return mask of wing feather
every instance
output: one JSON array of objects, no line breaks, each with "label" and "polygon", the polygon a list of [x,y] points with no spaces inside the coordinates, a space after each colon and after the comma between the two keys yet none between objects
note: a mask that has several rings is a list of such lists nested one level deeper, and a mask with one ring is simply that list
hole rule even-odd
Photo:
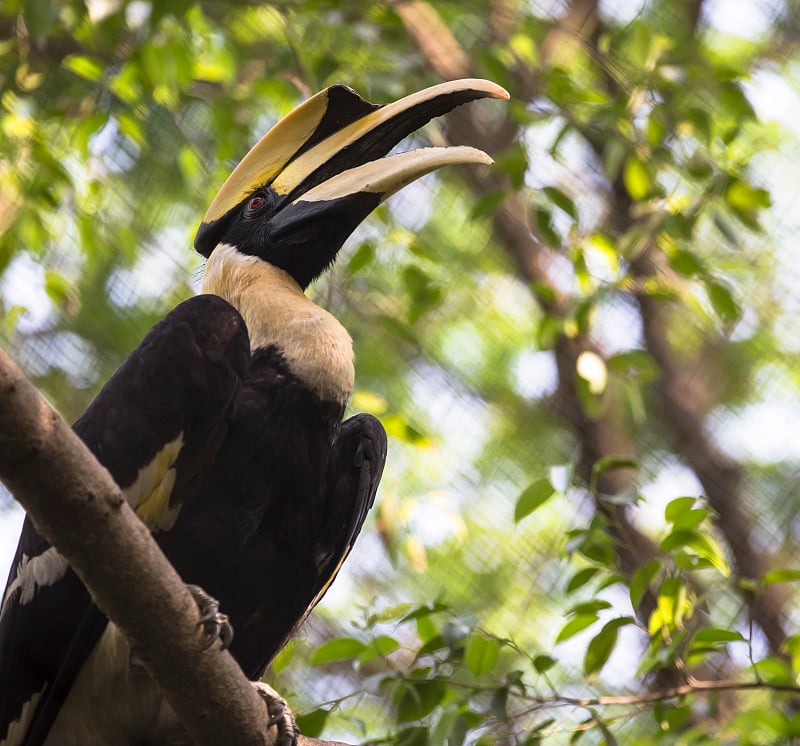
[{"label": "wing feather", "polygon": [[[317,558],[315,582],[302,589],[307,592],[305,610],[281,638],[271,640],[260,631],[257,639],[250,641],[251,631],[243,625],[237,625],[240,647],[234,637],[233,654],[258,652],[258,657],[249,655],[240,661],[248,677],[255,679],[260,678],[271,660],[305,620],[333,582],[358,537],[368,513],[374,502],[387,454],[387,440],[385,430],[376,418],[367,414],[358,414],[342,423],[334,443],[328,478],[328,487],[324,502],[325,515],[319,523],[320,533],[312,539],[312,555]],[[257,661],[253,666],[248,663],[253,660]]]}]

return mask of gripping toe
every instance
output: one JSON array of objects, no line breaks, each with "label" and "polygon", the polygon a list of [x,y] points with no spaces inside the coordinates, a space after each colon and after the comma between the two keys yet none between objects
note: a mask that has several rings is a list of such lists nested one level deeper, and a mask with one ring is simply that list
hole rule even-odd
[{"label": "gripping toe", "polygon": [[296,746],[298,740],[299,732],[293,714],[285,700],[270,686],[262,682],[253,682],[254,687],[266,705],[269,718],[267,725],[268,729],[274,725],[277,729],[277,738],[274,746]]},{"label": "gripping toe", "polygon": [[202,635],[203,649],[210,647],[216,640],[220,640],[223,651],[229,647],[233,639],[233,628],[226,614],[220,612],[218,602],[197,585],[186,584],[187,589],[197,604],[200,615],[197,627],[202,627]]}]

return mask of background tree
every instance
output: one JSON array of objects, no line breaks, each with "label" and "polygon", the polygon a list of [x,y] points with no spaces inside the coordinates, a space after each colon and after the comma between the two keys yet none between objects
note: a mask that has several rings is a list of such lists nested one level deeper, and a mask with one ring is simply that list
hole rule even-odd
[{"label": "background tree", "polygon": [[[390,456],[374,520],[319,613],[274,665],[273,681],[294,704],[306,733],[407,744],[612,742],[775,742],[800,734],[794,686],[800,665],[796,614],[798,482],[798,216],[798,7],[794,0],[447,2],[261,4],[139,0],[48,3],[15,0],[0,9],[0,292],[3,344],[67,418],[73,420],[154,321],[195,290],[199,262],[190,250],[192,234],[215,188],[253,141],[303,97],[333,82],[347,82],[372,101],[387,101],[446,77],[486,76],[509,88],[513,103],[460,110],[427,136],[484,147],[498,160],[494,171],[439,173],[399,194],[353,237],[331,276],[312,290],[351,330],[359,360],[353,407],[379,414],[391,436]],[[0,544],[10,560],[18,518],[9,504]]]}]

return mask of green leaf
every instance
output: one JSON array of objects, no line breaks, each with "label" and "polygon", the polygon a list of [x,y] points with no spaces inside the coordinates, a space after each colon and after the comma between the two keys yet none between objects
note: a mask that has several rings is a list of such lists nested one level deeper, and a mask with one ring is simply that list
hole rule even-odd
[{"label": "green leaf", "polygon": [[355,274],[373,261],[374,257],[374,247],[369,241],[363,241],[349,259],[347,263],[347,269],[349,274]]},{"label": "green leaf", "polygon": [[761,577],[759,582],[766,585],[800,581],[800,570],[788,569],[780,569],[768,572]]},{"label": "green leaf", "polygon": [[518,191],[524,187],[524,178],[528,165],[527,153],[522,142],[519,141],[514,144],[495,157],[495,167],[505,172],[509,177],[513,188]]},{"label": "green leaf", "polygon": [[642,599],[647,591],[660,568],[659,562],[652,560],[636,570],[629,584],[631,603],[634,609],[638,609]]},{"label": "green leaf", "polygon": [[423,269],[415,265],[409,265],[404,270],[402,276],[406,291],[410,301],[410,319],[413,324],[426,312],[440,303],[443,298],[443,291]]},{"label": "green leaf", "polygon": [[558,493],[547,478],[542,478],[529,485],[521,494],[517,500],[515,507],[514,518],[515,524],[524,518],[540,507]]},{"label": "green leaf", "polygon": [[63,307],[71,296],[75,294],[75,284],[53,269],[47,269],[45,272],[45,290],[47,294],[56,306]]},{"label": "green leaf", "polygon": [[418,236],[412,240],[408,247],[408,251],[412,255],[425,260],[437,263],[441,262],[441,258],[435,246],[430,243],[422,237]]},{"label": "green leaf", "polygon": [[100,80],[103,76],[105,69],[105,65],[99,60],[93,57],[86,55],[75,55],[67,55],[62,62],[62,66],[66,69],[87,80],[94,82]]},{"label": "green leaf", "polygon": [[539,673],[543,673],[549,670],[555,666],[558,660],[546,655],[536,655],[533,660],[534,669]]},{"label": "green leaf", "polygon": [[623,173],[623,180],[626,188],[631,197],[635,201],[640,201],[649,197],[653,190],[653,182],[647,167],[644,162],[635,157],[631,157],[626,161]]},{"label": "green leaf", "polygon": [[451,647],[449,643],[445,641],[443,634],[435,634],[435,635],[425,640],[425,643],[417,650],[416,657],[418,659],[435,651]]},{"label": "green leaf", "polygon": [[755,112],[747,97],[738,83],[734,82],[727,82],[722,84],[720,91],[720,103],[731,117],[737,120],[742,120],[755,119]]},{"label": "green leaf", "polygon": [[400,647],[399,642],[390,636],[386,635],[378,635],[369,641],[364,650],[360,653],[359,659],[362,663],[377,658],[383,658]]},{"label": "green leaf", "polygon": [[125,114],[120,114],[117,119],[117,123],[119,127],[120,132],[124,134],[132,143],[140,147],[146,145],[147,137],[141,123],[132,117]]},{"label": "green leaf", "polygon": [[686,163],[686,169],[689,174],[696,179],[707,179],[713,175],[714,171],[713,162],[705,152],[697,150],[689,159]]},{"label": "green leaf", "polygon": [[626,146],[617,138],[612,138],[607,141],[603,153],[603,172],[609,181],[615,181],[619,174],[627,152]]},{"label": "green leaf", "polygon": [[185,184],[187,188],[192,188],[199,180],[203,171],[201,161],[195,149],[190,145],[186,145],[178,152],[178,164]]},{"label": "green leaf", "polygon": [[749,211],[770,207],[771,203],[769,192],[762,188],[754,187],[748,183],[740,179],[733,179],[726,190],[725,197],[726,201],[734,208],[738,210]]},{"label": "green leaf", "polygon": [[[23,15],[26,27],[30,34],[38,41],[42,41],[50,32],[58,17],[60,6],[56,3],[52,3],[47,0],[26,0],[22,5]],[[2,13],[7,17],[13,17],[6,14],[13,13],[17,2],[12,5],[4,5]]]},{"label": "green leaf", "polygon": [[447,744],[449,738],[454,728],[455,722],[459,715],[458,709],[454,707],[447,707],[439,716],[434,727],[430,730],[430,740],[434,745]]},{"label": "green leaf", "polygon": [[732,322],[740,318],[742,312],[731,291],[725,284],[718,280],[709,278],[705,282],[705,286],[712,306],[717,315],[725,322]]},{"label": "green leaf", "polygon": [[711,128],[711,116],[704,108],[698,107],[690,107],[686,113],[686,118],[690,125],[698,134],[700,139],[708,142],[710,138]]},{"label": "green leaf", "polygon": [[469,214],[470,218],[475,219],[491,216],[495,214],[502,204],[506,196],[502,190],[495,190],[484,195],[474,202]]},{"label": "green leaf", "polygon": [[693,252],[683,249],[677,248],[669,253],[668,257],[670,265],[679,273],[687,277],[691,277],[703,274],[705,271],[705,266],[701,259]]},{"label": "green leaf", "polygon": [[674,520],[673,526],[673,530],[697,530],[710,514],[709,510],[705,508],[700,508],[687,511],[683,513]]},{"label": "green leaf", "polygon": [[599,572],[599,568],[593,567],[588,567],[578,571],[572,576],[567,585],[566,590],[568,593],[576,590],[580,588],[590,581]]},{"label": "green leaf", "polygon": [[416,727],[406,728],[400,731],[394,738],[394,746],[428,746],[430,742],[428,735],[428,728],[418,726]]},{"label": "green leaf", "polygon": [[648,622],[648,630],[653,633],[665,625],[668,629],[678,629],[682,627],[684,618],[691,613],[693,607],[684,583],[680,577],[672,577],[664,580],[658,592],[657,607],[653,612]]},{"label": "green leaf", "polygon": [[704,559],[726,577],[731,573],[723,552],[721,548],[713,538],[706,534],[690,529],[680,529],[672,532],[665,537],[659,545],[662,550],[673,552],[679,549],[690,549],[699,557]]},{"label": "green leaf", "polygon": [[532,211],[533,223],[536,235],[546,244],[552,248],[557,249],[561,247],[562,241],[553,224],[551,211],[547,208],[539,206],[533,206]]},{"label": "green leaf", "polygon": [[409,603],[401,603],[386,607],[374,613],[369,616],[369,625],[371,626],[378,622],[386,622],[404,618],[414,606]]},{"label": "green leaf", "polygon": [[787,662],[777,657],[772,656],[758,661],[756,668],[759,679],[769,683],[780,684],[796,685],[796,680],[795,676]]},{"label": "green leaf", "polygon": [[548,314],[544,314],[539,323],[536,333],[536,344],[539,349],[544,350],[548,350],[553,348],[563,329],[563,320],[554,315]]},{"label": "green leaf", "polygon": [[404,615],[401,619],[401,623],[444,611],[448,611],[450,607],[438,601],[436,602],[431,602],[417,607]]},{"label": "green leaf", "polygon": [[464,658],[466,665],[475,677],[480,677],[492,670],[498,662],[500,644],[496,639],[477,634],[471,637],[466,648]]},{"label": "green leaf", "polygon": [[603,599],[595,599],[580,603],[571,608],[567,613],[571,615],[574,614],[581,614],[594,613],[611,608],[611,604],[607,601]]},{"label": "green leaf", "polygon": [[508,699],[508,689],[505,687],[501,687],[494,692],[490,706],[490,710],[493,716],[500,722],[508,722],[508,717],[507,705]]},{"label": "green leaf", "polygon": [[659,372],[658,367],[649,354],[643,350],[630,350],[613,355],[605,360],[609,371],[619,375],[623,375],[627,378],[634,379],[640,383],[647,383],[657,379]]},{"label": "green leaf", "polygon": [[661,144],[667,132],[668,121],[668,110],[666,106],[662,105],[657,105],[652,111],[648,119],[646,130],[646,135],[648,143],[652,146],[656,146]]},{"label": "green leaf", "polygon": [[738,234],[731,225],[720,213],[715,211],[713,214],[713,223],[727,241],[734,246],[738,246],[740,242]]},{"label": "green leaf", "polygon": [[271,663],[271,669],[274,674],[278,674],[286,668],[293,658],[298,646],[297,639],[292,639],[280,650]]},{"label": "green leaf", "polygon": [[596,593],[614,585],[620,584],[624,586],[627,584],[627,579],[623,575],[616,573],[611,573],[596,587]]},{"label": "green leaf", "polygon": [[439,634],[439,629],[436,623],[428,616],[421,617],[418,617],[415,621],[416,624],[417,634],[422,642],[424,643],[432,639]]},{"label": "green leaf", "polygon": [[380,419],[387,434],[405,443],[417,446],[424,447],[428,446],[430,442],[429,438],[425,434],[420,432],[414,427],[399,413],[385,415]]},{"label": "green leaf", "polygon": [[584,661],[584,671],[588,677],[592,677],[598,673],[607,662],[616,644],[618,636],[618,631],[621,627],[635,623],[631,617],[620,617],[612,620],[605,624],[602,629],[589,643]]},{"label": "green leaf", "polygon": [[556,638],[556,644],[564,641],[572,637],[595,623],[598,619],[597,614],[579,614],[567,621],[558,634]]},{"label": "green leaf", "polygon": [[413,681],[409,680],[404,683],[397,705],[397,714],[398,722],[406,722],[420,719],[426,716],[439,704],[447,690],[445,682],[437,680],[425,681]]},{"label": "green leaf", "polygon": [[679,519],[682,514],[691,510],[694,508],[697,498],[688,496],[673,499],[666,506],[664,515],[666,521],[672,523]]},{"label": "green leaf", "polygon": [[575,204],[571,198],[558,188],[551,186],[543,187],[543,191],[550,201],[576,222],[578,221],[578,212]]},{"label": "green leaf", "polygon": [[700,630],[695,635],[693,640],[697,643],[717,643],[740,642],[744,642],[745,638],[738,631],[734,630],[719,628],[705,628]]},{"label": "green leaf", "polygon": [[[665,510],[665,519],[673,524],[672,531],[688,530],[695,530],[699,528],[703,522],[712,513],[709,509],[703,506],[703,502],[693,497],[683,497],[672,500],[667,506]],[[694,507],[698,505],[702,507]]]},{"label": "green leaf", "polygon": [[296,715],[296,722],[298,727],[304,736],[311,738],[316,738],[322,733],[329,711],[322,709],[316,709],[309,713]]},{"label": "green leaf", "polygon": [[363,642],[354,638],[338,638],[325,643],[315,650],[311,657],[311,665],[317,665],[354,658],[358,656],[365,650],[366,646]]},{"label": "green leaf", "polygon": [[685,705],[677,707],[667,703],[656,702],[654,706],[653,714],[656,721],[661,729],[667,732],[672,732],[677,730],[683,726],[690,714],[690,708]]}]

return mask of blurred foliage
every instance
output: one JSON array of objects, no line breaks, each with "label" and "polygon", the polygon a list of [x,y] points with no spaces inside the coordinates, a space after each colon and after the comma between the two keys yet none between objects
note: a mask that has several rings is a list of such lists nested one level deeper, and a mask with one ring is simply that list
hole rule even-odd
[{"label": "blurred foliage", "polygon": [[[311,291],[344,322],[355,340],[358,374],[352,408],[379,415],[391,437],[389,461],[372,523],[311,625],[278,656],[271,675],[298,713],[305,734],[410,746],[509,743],[779,743],[800,736],[797,704],[800,645],[796,607],[800,395],[797,196],[800,182],[800,38],[795,0],[537,2],[279,3],[118,0],[5,0],[0,13],[0,340],[67,418],[74,419],[152,324],[199,285],[200,261],[191,252],[192,234],[214,191],[256,138],[305,96],[333,82],[346,82],[373,101],[385,102],[437,81],[430,51],[408,13],[425,20],[433,42],[453,41],[472,74],[490,78],[510,89],[512,103],[476,106],[480,132],[513,131],[495,154],[498,180],[488,185],[462,172],[438,173],[403,191],[359,229],[331,273]],[[547,271],[529,273],[502,220],[513,197],[525,210],[513,214]],[[708,446],[737,491],[715,498],[694,457]],[[625,567],[618,512],[652,554],[633,568]],[[688,433],[675,431],[681,406],[700,424]],[[691,692],[697,680],[731,683],[714,691]],[[411,139],[443,139],[441,124]],[[744,536],[729,517],[746,515]]]}]

